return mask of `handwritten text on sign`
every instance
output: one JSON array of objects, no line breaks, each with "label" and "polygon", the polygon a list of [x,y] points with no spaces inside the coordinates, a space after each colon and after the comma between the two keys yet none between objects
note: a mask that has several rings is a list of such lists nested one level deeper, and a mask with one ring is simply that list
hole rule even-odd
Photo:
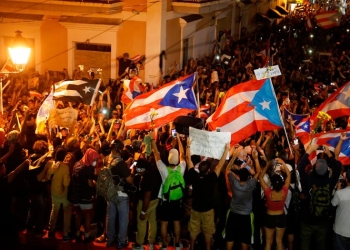
[{"label": "handwritten text on sign", "polygon": [[211,132],[197,129],[190,127],[189,130],[189,135],[192,141],[191,146],[191,154],[199,155],[217,159],[220,159],[223,153],[225,148],[225,144],[230,142],[231,138],[231,132]]},{"label": "handwritten text on sign", "polygon": [[269,78],[276,76],[282,75],[278,65],[274,65],[274,66],[263,68],[258,69],[254,70],[255,75],[257,80]]},{"label": "handwritten text on sign", "polygon": [[71,127],[77,119],[78,112],[74,109],[69,107],[70,108],[60,109],[51,109],[49,113],[49,125],[52,127],[57,125],[58,126],[62,127],[71,128]]}]

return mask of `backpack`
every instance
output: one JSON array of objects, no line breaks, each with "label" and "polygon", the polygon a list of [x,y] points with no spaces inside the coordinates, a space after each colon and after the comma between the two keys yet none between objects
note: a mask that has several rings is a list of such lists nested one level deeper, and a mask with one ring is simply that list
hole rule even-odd
[{"label": "backpack", "polygon": [[299,191],[295,188],[293,188],[290,186],[289,185],[289,189],[291,192],[291,198],[288,209],[287,208],[288,213],[288,217],[293,218],[299,218],[300,214],[301,207],[299,195]]},{"label": "backpack", "polygon": [[330,186],[328,183],[327,185],[318,187],[315,185],[313,185],[311,190],[310,191],[311,198],[310,203],[310,207],[309,207],[311,215],[311,216],[316,217],[326,217],[330,216],[331,196]]},{"label": "backpack", "polygon": [[97,179],[96,186],[97,196],[99,195],[103,197],[106,201],[109,201],[114,197],[118,195],[118,191],[120,191],[119,185],[121,182],[118,183],[118,184],[114,181],[112,171],[111,173],[110,166],[116,165],[120,160],[121,162],[121,158],[115,158],[108,162],[106,157],[104,161],[104,162],[108,165],[103,167],[100,171]]},{"label": "backpack", "polygon": [[185,188],[185,184],[184,179],[181,173],[181,168],[178,166],[174,169],[167,167],[168,173],[168,175],[163,185],[162,192],[165,198],[169,201],[173,201],[180,200],[183,196]]}]

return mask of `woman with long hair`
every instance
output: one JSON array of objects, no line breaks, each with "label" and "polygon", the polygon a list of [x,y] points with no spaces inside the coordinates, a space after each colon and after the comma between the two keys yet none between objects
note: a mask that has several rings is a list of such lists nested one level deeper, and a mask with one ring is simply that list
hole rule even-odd
[{"label": "woman with long hair", "polygon": [[[265,195],[266,199],[266,205],[267,209],[264,222],[265,234],[266,239],[265,246],[265,250],[270,250],[273,243],[274,234],[276,235],[275,240],[276,240],[277,250],[283,250],[283,237],[287,224],[287,219],[284,210],[286,200],[291,179],[291,175],[288,168],[283,160],[279,158],[277,158],[270,161],[266,167],[264,168],[259,177],[260,183]],[[264,179],[264,176],[268,169],[273,168],[273,173],[270,179],[272,188],[268,186]],[[286,175],[286,179],[282,176],[281,171],[283,171]]]}]

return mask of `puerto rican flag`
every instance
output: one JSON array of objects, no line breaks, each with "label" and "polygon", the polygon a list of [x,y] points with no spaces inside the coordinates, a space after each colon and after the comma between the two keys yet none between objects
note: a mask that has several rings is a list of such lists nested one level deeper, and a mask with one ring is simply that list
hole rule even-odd
[{"label": "puerto rican flag", "polygon": [[318,120],[317,119],[318,112],[322,111],[327,113],[334,119],[338,117],[344,116],[348,116],[350,113],[350,82],[348,82],[331,95],[330,97],[321,104],[319,108],[314,111],[312,116],[311,117],[311,124],[313,129],[316,125],[314,121]]},{"label": "puerto rican flag", "polygon": [[144,130],[151,128],[151,109],[154,109],[155,116],[153,120],[154,127],[159,127],[173,121],[177,116],[186,115],[194,110],[197,110],[197,105],[195,95],[193,91],[194,78],[194,74],[192,74],[162,86],[161,88],[142,94],[136,97],[125,110],[125,126],[128,128]]},{"label": "puerto rican flag", "polygon": [[323,29],[328,29],[333,27],[340,26],[341,18],[341,13],[337,10],[333,10],[329,11],[321,12],[315,15],[315,20],[316,18],[317,25]]},{"label": "puerto rican flag", "polygon": [[310,134],[310,119],[308,118],[304,118],[296,127],[295,137],[296,135],[297,137],[306,135]]},{"label": "puerto rican flag", "polygon": [[[316,144],[321,146],[326,144],[333,153],[340,139],[341,132],[342,133],[346,133],[347,138],[343,141],[339,156],[338,155],[338,160],[344,165],[350,165],[350,130],[344,130],[342,131],[338,130],[336,131],[331,131],[329,132],[316,134],[313,140],[313,144]],[[316,151],[309,155],[309,159],[312,164],[316,163],[318,153],[321,153],[318,151]]]},{"label": "puerto rican flag", "polygon": [[124,89],[123,94],[121,98],[122,102],[127,105],[137,96],[143,93],[142,84],[142,79],[137,76],[136,75],[133,79],[129,80],[125,79],[123,82],[123,85]]},{"label": "puerto rican flag", "polygon": [[200,108],[200,118],[205,119],[207,119],[210,115],[210,110],[211,108],[209,104],[205,104],[207,105],[201,105]]},{"label": "puerto rican flag", "polygon": [[207,122],[211,130],[215,130],[219,127],[221,132],[231,132],[231,145],[238,143],[258,131],[263,131],[277,129],[283,127],[283,125],[278,105],[270,79],[265,79],[261,80],[253,80],[243,83],[237,85],[228,90],[217,110],[208,118]]},{"label": "puerto rican flag", "polygon": [[284,118],[289,122],[291,120],[292,120],[292,124],[295,126],[297,126],[301,121],[309,116],[309,114],[297,114],[291,113],[288,109],[284,108]]}]

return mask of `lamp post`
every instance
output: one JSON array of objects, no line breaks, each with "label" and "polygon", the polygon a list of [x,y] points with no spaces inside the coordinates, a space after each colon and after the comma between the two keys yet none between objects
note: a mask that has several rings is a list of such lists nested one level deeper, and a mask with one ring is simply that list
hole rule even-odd
[{"label": "lamp post", "polygon": [[[21,72],[23,71],[28,61],[30,55],[31,49],[31,48],[26,39],[22,37],[21,33],[23,32],[19,31],[15,31],[16,34],[13,41],[12,45],[8,47],[8,49],[10,56],[11,60],[17,71],[11,73],[16,73]],[[3,93],[2,80],[3,80],[0,76],[0,109],[1,115],[3,112]]]}]

